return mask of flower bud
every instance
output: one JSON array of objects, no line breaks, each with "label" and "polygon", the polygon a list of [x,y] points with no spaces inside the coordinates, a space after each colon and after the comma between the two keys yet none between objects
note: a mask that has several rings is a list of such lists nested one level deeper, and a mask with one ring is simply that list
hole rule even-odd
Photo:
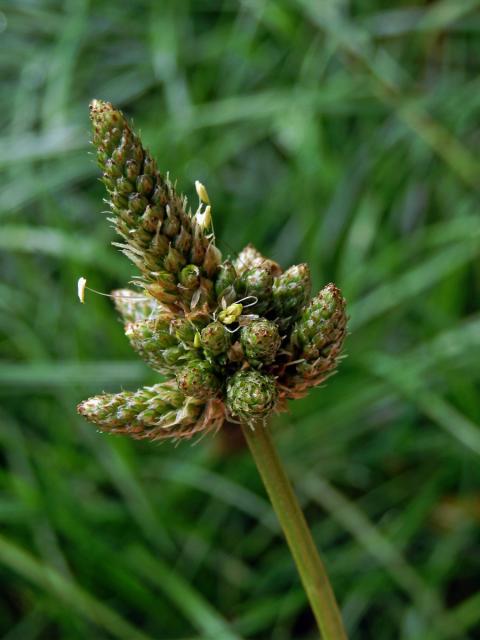
[{"label": "flower bud", "polygon": [[188,397],[192,397],[200,400],[204,400],[214,397],[220,389],[221,384],[220,380],[216,375],[212,367],[208,362],[199,360],[194,360],[182,369],[177,375],[177,383],[180,390]]},{"label": "flower bud", "polygon": [[279,276],[282,272],[280,266],[274,261],[263,256],[252,244],[247,244],[239,254],[234,264],[236,270],[239,275],[246,271],[255,267],[259,267],[261,266],[269,269],[273,276]]},{"label": "flower bud", "polygon": [[191,246],[192,242],[192,236],[187,230],[185,226],[181,226],[178,234],[174,241],[174,247],[184,256],[188,256],[189,250]]},{"label": "flower bud", "polygon": [[300,314],[304,306],[310,297],[311,287],[310,268],[305,264],[295,265],[291,267],[278,277],[274,279],[272,294],[274,311],[278,315],[282,329],[286,329]]},{"label": "flower bud", "polygon": [[256,298],[258,302],[250,307],[251,311],[262,316],[268,311],[272,304],[272,298],[273,276],[270,267],[258,266],[260,267],[254,267],[246,271],[244,271],[237,282],[236,287],[240,295],[247,297],[252,296]]},{"label": "flower bud", "polygon": [[228,380],[227,387],[227,406],[232,415],[237,417],[241,420],[246,422],[251,423],[259,419],[264,419],[274,410],[277,400],[277,392],[275,380],[270,376],[254,370],[238,371]]},{"label": "flower bud", "polygon": [[119,178],[116,182],[116,188],[118,193],[122,195],[127,195],[134,191],[134,186],[130,181],[125,178],[121,177],[123,178]]},{"label": "flower bud", "polygon": [[163,261],[164,267],[168,272],[172,273],[178,273],[185,264],[185,259],[183,255],[172,246],[170,246],[168,252]]},{"label": "flower bud", "polygon": [[163,359],[164,367],[163,371],[169,374],[174,373],[175,369],[184,366],[186,361],[191,357],[194,357],[194,352],[189,351],[181,345],[177,344],[166,349],[162,352],[160,357]]},{"label": "flower bud", "polygon": [[174,275],[166,272],[156,272],[156,280],[154,283],[150,284],[145,287],[150,295],[161,303],[173,306],[178,299],[178,292]]},{"label": "flower bud", "polygon": [[219,301],[224,297],[227,304],[231,303],[236,299],[236,294],[234,284],[238,277],[234,266],[230,261],[226,261],[220,265],[215,282],[215,293]]},{"label": "flower bud", "polygon": [[222,259],[222,255],[218,248],[213,244],[211,243],[206,250],[203,262],[203,267],[208,277],[213,277],[217,272]]},{"label": "flower bud", "polygon": [[139,175],[136,181],[136,188],[139,193],[145,196],[149,196],[152,192],[154,188],[155,184],[153,177],[148,175],[142,174],[144,175]]},{"label": "flower bud", "polygon": [[178,340],[186,345],[195,347],[195,338],[200,330],[207,325],[208,321],[207,316],[201,315],[195,315],[197,316],[187,318],[182,316],[173,319],[170,324],[170,331]]},{"label": "flower bud", "polygon": [[274,362],[276,354],[281,344],[281,340],[276,323],[263,319],[252,322],[248,325],[242,328],[241,335],[241,343],[246,357],[252,366],[258,366],[264,364],[270,364]]},{"label": "flower bud", "polygon": [[131,193],[128,198],[128,204],[129,208],[135,215],[139,216],[143,214],[148,204],[147,200],[144,196],[139,193]]},{"label": "flower bud", "polygon": [[301,361],[293,367],[289,367],[285,382],[285,386],[292,389],[291,397],[301,397],[303,391],[309,387],[318,385],[335,371],[346,334],[346,323],[345,302],[339,289],[333,284],[329,284],[320,291],[311,301],[295,324],[291,337],[290,347],[294,358]]},{"label": "flower bud", "polygon": [[292,334],[292,342],[308,360],[312,360],[320,356],[324,348],[336,341],[343,341],[346,330],[345,302],[339,289],[333,284],[329,284],[320,291],[310,302],[295,325]]},{"label": "flower bud", "polygon": [[135,181],[139,175],[140,171],[140,165],[134,160],[126,160],[124,172],[126,177],[131,181]]},{"label": "flower bud", "polygon": [[180,227],[180,218],[176,214],[174,209],[168,203],[165,208],[166,212],[166,216],[163,223],[162,228],[163,234],[170,238],[174,238],[179,231]]},{"label": "flower bud", "polygon": [[201,332],[201,344],[207,352],[213,356],[217,356],[227,351],[231,342],[229,333],[221,322],[216,321],[207,325]]},{"label": "flower bud", "polygon": [[179,281],[181,285],[187,289],[191,290],[195,289],[199,286],[200,282],[200,270],[198,266],[191,264],[189,264],[182,269],[179,275]]},{"label": "flower bud", "polygon": [[[156,233],[157,230],[163,219],[164,212],[163,212],[162,208],[157,205],[152,204],[147,206],[144,213],[141,218],[141,223],[144,229],[152,233]],[[168,249],[168,241],[164,236],[154,236],[152,243],[156,241],[158,237],[160,237],[166,241],[166,245]],[[166,253],[166,249],[164,253]]]}]

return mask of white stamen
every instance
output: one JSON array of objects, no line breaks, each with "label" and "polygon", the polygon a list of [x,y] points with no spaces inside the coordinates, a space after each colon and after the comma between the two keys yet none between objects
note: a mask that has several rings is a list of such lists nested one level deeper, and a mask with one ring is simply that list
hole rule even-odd
[{"label": "white stamen", "polygon": [[82,304],[84,303],[85,290],[87,281],[85,277],[80,277],[78,280],[77,287],[77,291],[79,299]]},{"label": "white stamen", "polygon": [[[258,303],[258,298],[255,296],[252,295],[245,297],[235,302],[237,303],[241,303],[244,308],[249,308],[247,307],[253,306]],[[253,300],[247,304],[243,304],[245,300]]]},{"label": "white stamen", "polygon": [[196,220],[198,225],[203,229],[207,228],[207,227],[211,226],[211,220],[212,222],[211,213],[211,206],[208,205],[203,212],[199,209],[196,214]]},{"label": "white stamen", "polygon": [[200,201],[208,205],[210,204],[209,196],[205,187],[200,181],[196,180],[195,185],[196,191],[199,197]]},{"label": "white stamen", "polygon": [[151,299],[145,296],[123,296],[116,294],[108,294],[94,289],[86,286],[87,279],[82,276],[78,279],[77,286],[77,292],[79,300],[83,305],[85,296],[85,291],[87,290],[99,295],[106,297],[133,300],[139,300],[146,301]]}]

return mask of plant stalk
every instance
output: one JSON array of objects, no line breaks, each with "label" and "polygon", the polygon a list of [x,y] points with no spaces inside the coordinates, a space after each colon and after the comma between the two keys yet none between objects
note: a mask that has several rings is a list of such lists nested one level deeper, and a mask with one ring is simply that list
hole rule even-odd
[{"label": "plant stalk", "polygon": [[279,458],[272,440],[269,427],[259,423],[253,427],[243,423],[242,430],[281,526],[293,557],[323,639],[328,640],[347,640],[338,606],[324,566],[313,540],[312,536],[289,479]]}]

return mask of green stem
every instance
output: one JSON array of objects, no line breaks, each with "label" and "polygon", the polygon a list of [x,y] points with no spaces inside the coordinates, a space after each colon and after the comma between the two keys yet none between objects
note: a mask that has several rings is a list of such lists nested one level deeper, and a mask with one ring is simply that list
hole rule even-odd
[{"label": "green stem", "polygon": [[324,640],[347,640],[337,603],[324,566],[321,560],[304,516],[278,455],[271,437],[269,428],[258,423],[254,428],[248,425],[242,425],[243,432],[288,543],[316,620]]}]

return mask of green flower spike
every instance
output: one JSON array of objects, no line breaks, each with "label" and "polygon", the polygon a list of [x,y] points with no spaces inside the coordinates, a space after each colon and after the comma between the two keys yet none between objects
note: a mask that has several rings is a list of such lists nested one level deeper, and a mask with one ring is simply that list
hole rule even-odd
[{"label": "green flower spike", "polygon": [[[310,387],[321,384],[336,368],[346,332],[345,304],[340,292],[333,284],[326,287],[307,304],[311,287],[309,267],[305,264],[292,266],[284,272],[276,262],[264,256],[251,243],[245,247],[234,262],[224,261],[215,245],[210,198],[204,185],[196,180],[195,187],[199,200],[197,212],[191,213],[183,196],[178,195],[168,178],[160,174],[153,159],[120,111],[107,102],[93,100],[89,111],[94,130],[93,140],[109,197],[115,227],[124,240],[120,247],[140,269],[141,275],[137,280],[138,292],[129,289],[114,291],[113,298],[125,325],[125,332],[134,349],[153,369],[175,382],[185,396],[201,400],[212,398],[224,408],[218,415],[225,415],[227,410],[250,423],[270,410],[258,410],[261,406],[285,410],[285,399],[302,397]],[[249,379],[257,390],[267,391],[274,385],[275,402],[254,403],[248,418],[248,401],[233,400],[229,391]],[[261,369],[260,379],[252,369]]]},{"label": "green flower spike", "polygon": [[259,420],[263,421],[274,411],[277,401],[277,391],[274,378],[270,376],[254,370],[249,370],[245,371],[239,371],[230,378],[227,384],[227,406],[231,414],[235,417],[250,424]]},{"label": "green flower spike", "polygon": [[281,339],[277,325],[274,322],[264,319],[252,322],[243,328],[241,332],[241,343],[246,357],[251,365],[256,366],[268,365],[274,362],[276,354],[281,344]]},{"label": "green flower spike", "polygon": [[79,404],[77,409],[79,413],[102,430],[111,433],[128,435],[136,439],[160,440],[165,439],[188,439],[201,432],[218,430],[224,420],[224,408],[218,401],[214,400],[203,403],[188,399],[169,382],[146,387],[134,392],[124,392],[116,394],[105,394],[93,397]]},{"label": "green flower spike", "polygon": [[155,162],[148,151],[144,149],[138,136],[133,132],[123,114],[107,102],[95,100],[90,104],[90,115],[94,129],[93,142],[97,150],[98,162],[103,171],[103,180],[109,194],[114,226],[125,242],[118,245],[140,270],[146,290],[162,303],[172,307],[180,305],[182,296],[177,286],[181,270],[190,263],[200,268],[200,275],[214,287],[210,279],[215,275],[221,261],[220,253],[214,245],[213,235],[200,211],[193,215],[187,210],[186,198],[178,195],[170,181],[158,172]]},{"label": "green flower spike", "polygon": [[124,392],[116,394],[106,394],[93,397],[81,403],[78,407],[79,413],[103,430],[113,433],[124,433],[136,438],[158,439],[162,438],[179,437],[179,431],[187,432],[192,429],[199,419],[204,409],[202,405],[189,402],[180,391],[172,388],[171,384],[161,383],[150,387],[146,387],[135,392]]},{"label": "green flower spike", "polygon": [[330,375],[335,371],[346,334],[346,322],[345,301],[339,289],[333,284],[329,284],[320,291],[318,295],[313,298],[294,326],[291,337],[291,347],[296,359],[303,360],[295,365],[294,371],[289,371],[290,378],[287,386],[293,386],[295,391],[292,397],[297,397],[298,392],[302,394],[310,387],[319,385]]},{"label": "green flower spike", "polygon": [[[205,187],[197,180],[195,186],[199,201],[195,214],[189,211],[185,197],[178,195],[170,180],[158,171],[155,162],[121,112],[108,103],[94,99],[89,110],[94,129],[93,140],[112,212],[110,219],[123,241],[117,245],[141,271],[135,281],[140,293],[128,289],[115,291],[112,297],[125,326],[125,332],[133,348],[155,371],[167,377],[166,381],[134,391],[100,395],[81,402],[77,411],[103,431],[154,440],[169,439],[178,440],[219,430],[226,421],[237,424],[255,460],[291,550],[317,622],[323,640],[347,640],[335,598],[313,540],[271,438],[268,422],[273,413],[287,410],[287,400],[305,396],[309,388],[321,384],[337,367],[346,332],[345,302],[338,287],[330,283],[309,301],[311,285],[308,265],[300,264],[283,271],[278,264],[247,244],[234,262],[224,261],[215,244],[210,198]],[[84,302],[85,278],[80,278],[78,288],[79,301]],[[223,432],[227,438],[236,424],[232,424]]]},{"label": "green flower spike", "polygon": [[311,290],[310,268],[305,264],[295,265],[286,270],[284,273],[274,279],[272,293],[274,310],[278,317],[278,322],[282,330],[286,330],[289,325],[297,318],[310,296]]},{"label": "green flower spike", "polygon": [[177,375],[177,381],[178,387],[184,395],[199,400],[205,400],[216,396],[220,390],[221,382],[215,373],[211,364],[206,361],[197,360],[190,363],[182,369]]}]

